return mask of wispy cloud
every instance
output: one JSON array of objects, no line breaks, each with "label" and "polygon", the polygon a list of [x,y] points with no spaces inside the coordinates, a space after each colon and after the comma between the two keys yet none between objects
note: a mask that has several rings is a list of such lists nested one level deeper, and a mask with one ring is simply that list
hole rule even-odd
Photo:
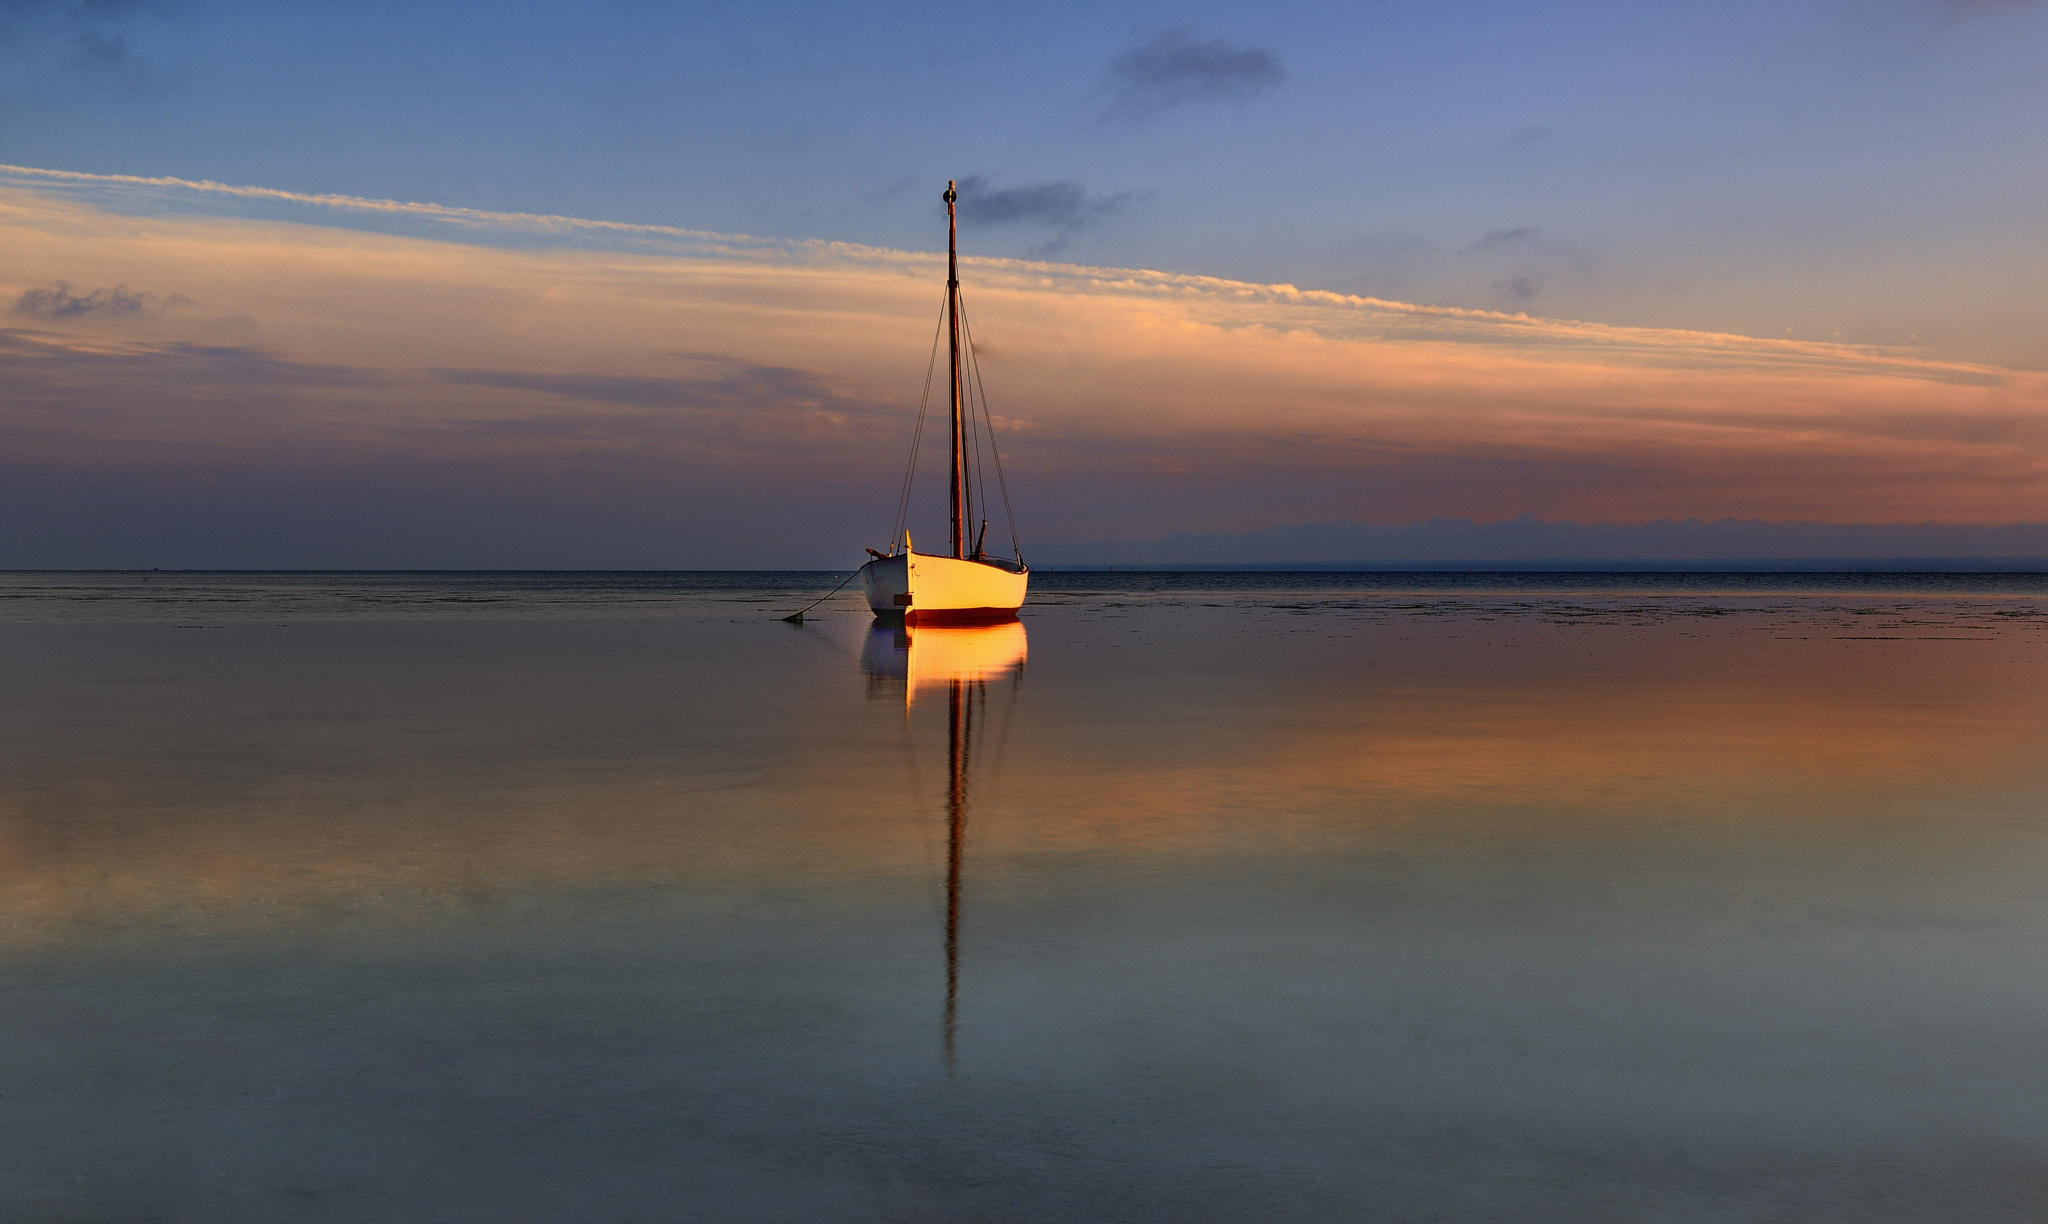
[{"label": "wispy cloud", "polygon": [[88,204],[117,211],[147,207],[171,197],[182,204],[204,199],[216,207],[228,201],[299,206],[320,212],[395,217],[454,226],[476,236],[491,231],[525,234],[581,234],[672,239],[709,244],[741,244],[751,247],[831,247],[836,244],[786,242],[675,227],[548,214],[510,212],[333,193],[314,193],[175,177],[85,173],[0,163],[0,180],[8,178],[65,192]]},{"label": "wispy cloud", "polygon": [[121,65],[129,59],[130,53],[126,38],[119,34],[101,31],[84,31],[73,38],[72,60],[81,65],[99,67],[111,67]]},{"label": "wispy cloud", "polygon": [[177,16],[178,5],[147,0],[0,0],[0,57],[20,62],[39,60],[64,71],[69,89],[114,85],[131,91],[157,89],[165,83],[150,58],[138,48],[164,19]]},{"label": "wispy cloud", "polygon": [[1275,91],[1287,78],[1277,54],[1267,48],[1237,44],[1222,38],[1200,38],[1187,26],[1161,31],[1114,57],[1107,72],[1110,101],[1106,116],[1139,117],[1188,103],[1248,100]]},{"label": "wispy cloud", "polygon": [[1543,294],[1544,278],[1540,275],[1525,274],[1509,277],[1498,285],[1499,290],[1507,299],[1519,305],[1525,305],[1533,303]]},{"label": "wispy cloud", "polygon": [[1458,255],[1470,261],[1479,275],[1487,278],[1493,301],[1519,313],[1534,310],[1542,304],[1553,283],[1584,285],[1594,277],[1590,259],[1533,224],[1492,229],[1456,251]]},{"label": "wispy cloud", "polygon": [[73,23],[120,18],[168,11],[171,6],[156,0],[5,0],[0,6],[0,14],[10,17],[68,21]]},{"label": "wispy cloud", "polygon": [[1948,15],[1956,17],[1977,16],[2035,6],[2043,0],[1934,0],[1938,8]]},{"label": "wispy cloud", "polygon": [[1540,239],[1541,230],[1533,225],[1520,227],[1493,229],[1464,248],[1468,253],[1495,250],[1505,247],[1526,247],[1534,244]]},{"label": "wispy cloud", "polygon": [[1507,135],[1499,143],[1499,149],[1502,153],[1518,158],[1526,159],[1544,156],[1553,151],[1557,143],[1556,133],[1548,125],[1533,124],[1520,127]]}]

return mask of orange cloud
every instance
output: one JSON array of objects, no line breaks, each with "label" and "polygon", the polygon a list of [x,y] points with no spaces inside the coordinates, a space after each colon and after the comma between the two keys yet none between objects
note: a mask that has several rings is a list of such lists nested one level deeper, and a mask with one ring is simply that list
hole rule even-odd
[{"label": "orange cloud", "polygon": [[[17,464],[174,470],[202,446],[230,468],[316,463],[336,445],[360,462],[446,463],[525,474],[566,463],[623,490],[666,476],[751,499],[799,486],[833,498],[893,490],[939,299],[936,255],[150,179],[59,174],[0,168],[0,304],[65,283],[81,294],[106,285],[185,304],[144,316],[5,316],[10,395],[0,426]],[[2048,376],[1911,351],[1631,327],[1413,304],[1153,271],[968,259],[967,297],[1030,530],[1068,540],[1169,530],[1242,530],[1291,521],[1537,515],[1622,522],[1689,516],[1872,522],[1996,523],[2048,519]],[[291,220],[237,215],[256,205],[290,205]]]}]

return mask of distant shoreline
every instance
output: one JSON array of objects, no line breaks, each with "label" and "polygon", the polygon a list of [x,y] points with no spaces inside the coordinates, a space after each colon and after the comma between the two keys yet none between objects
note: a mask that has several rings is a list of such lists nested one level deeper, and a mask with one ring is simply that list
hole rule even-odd
[{"label": "distant shoreline", "polygon": [[1701,560],[1610,560],[1586,559],[1453,561],[1355,561],[1316,563],[1194,563],[1045,565],[1037,572],[1141,572],[1458,573],[1834,573],[1857,574],[1892,573],[2048,573],[2048,558],[2019,558],[1895,558],[1861,559],[1821,558]]},{"label": "distant shoreline", "polygon": [[[1249,563],[1168,562],[1116,564],[1042,564],[1033,567],[1033,573],[1229,574],[1342,573],[1473,574],[1502,573],[1657,574],[1970,574],[1983,573],[2048,574],[2048,558],[1905,558],[1861,559],[1824,558],[1676,560],[1608,560],[1596,559],[1441,561],[1372,561]],[[546,575],[653,574],[842,574],[847,568],[619,567],[73,567],[0,568],[4,575],[63,574],[96,575],[346,575],[523,574]]]}]

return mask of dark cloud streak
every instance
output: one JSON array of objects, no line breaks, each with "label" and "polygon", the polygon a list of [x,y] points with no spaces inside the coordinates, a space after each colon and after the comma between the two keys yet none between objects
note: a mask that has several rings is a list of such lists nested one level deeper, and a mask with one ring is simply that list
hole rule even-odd
[{"label": "dark cloud streak", "polygon": [[1535,243],[1540,236],[1540,229],[1534,225],[1492,230],[1464,248],[1468,252],[1480,252],[1504,247],[1523,246]]},{"label": "dark cloud streak", "polygon": [[845,397],[814,372],[785,367],[726,363],[726,370],[707,378],[683,378],[590,374],[548,374],[506,370],[451,368],[436,368],[428,372],[439,381],[450,384],[527,392],[548,397],[646,409],[728,409],[754,407],[822,409],[833,411],[865,411],[873,407]]},{"label": "dark cloud streak", "polygon": [[80,350],[55,339],[53,334],[0,328],[0,372],[16,389],[52,375],[68,378],[82,376],[114,380],[110,385],[136,385],[159,388],[176,385],[208,388],[347,387],[383,386],[393,381],[391,376],[380,371],[296,360],[254,346],[206,345],[182,342],[134,346],[115,352]]},{"label": "dark cloud streak", "polygon": [[1046,223],[1065,229],[1077,229],[1122,210],[1134,196],[1129,192],[1090,196],[1081,185],[1068,179],[1008,188],[994,188],[986,176],[974,175],[961,180],[958,185],[964,208],[971,208],[977,221],[999,224],[1022,222]]},{"label": "dark cloud streak", "polygon": [[1138,193],[1089,194],[1081,184],[1066,179],[1006,188],[994,188],[986,176],[972,175],[958,181],[962,213],[979,223],[1041,225],[1053,228],[1054,238],[1030,250],[1033,256],[1047,256],[1060,252],[1074,236],[1125,210]]},{"label": "dark cloud streak", "polygon": [[122,35],[89,30],[74,36],[72,58],[74,62],[83,66],[113,67],[128,61],[129,51],[126,39]]},{"label": "dark cloud streak", "polygon": [[57,281],[48,287],[25,290],[16,301],[13,314],[48,320],[59,320],[92,317],[115,319],[138,319],[154,316],[163,309],[190,304],[190,300],[179,293],[163,299],[148,291],[131,293],[124,284],[95,289],[83,294],[74,293],[68,281]]},{"label": "dark cloud streak", "polygon": [[170,23],[184,24],[192,7],[177,0],[0,0],[0,65],[16,73],[40,61],[44,70],[59,73],[72,88],[114,89],[126,93],[160,93],[168,86],[158,58],[147,53],[155,35]]},{"label": "dark cloud streak", "polygon": [[1237,45],[1223,39],[1198,39],[1189,26],[1164,30],[1115,57],[1107,70],[1111,101],[1105,117],[1139,117],[1188,103],[1218,101],[1245,101],[1274,91],[1287,77],[1276,53],[1264,48]]}]

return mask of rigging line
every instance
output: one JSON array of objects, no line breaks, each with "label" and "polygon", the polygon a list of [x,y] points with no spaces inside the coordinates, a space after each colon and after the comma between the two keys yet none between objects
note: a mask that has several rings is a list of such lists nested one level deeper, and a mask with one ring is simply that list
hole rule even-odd
[{"label": "rigging line", "polygon": [[998,485],[1013,549],[1013,554],[1022,562],[1021,547],[1018,541],[1016,520],[1007,489],[1007,484],[999,449],[995,444],[993,424],[985,391],[985,386],[981,386],[981,377],[977,362],[974,367],[974,374],[984,415],[989,417],[990,450],[993,457],[998,476]]},{"label": "rigging line", "polygon": [[[965,401],[964,422],[968,432],[968,446],[972,452],[973,480],[969,482],[972,492],[970,499],[970,525],[985,516],[986,510],[978,504],[984,500],[981,494],[986,489],[981,457],[981,429],[974,412],[975,402],[971,390],[971,381],[964,380],[963,395]],[[971,329],[967,327],[963,309],[963,330],[968,348],[968,371],[969,375],[978,365],[973,351]]]},{"label": "rigging line", "polygon": [[[961,457],[964,469],[968,461],[967,452],[972,449],[974,456],[975,479],[963,480],[965,522],[963,525],[968,535],[972,535],[976,518],[975,505],[979,480],[979,440],[975,430],[971,379],[963,373],[961,384],[962,407],[961,426],[967,431],[961,449]],[[956,288],[954,301],[958,310],[968,372],[972,370],[975,360],[971,333],[963,294]],[[968,548],[967,541],[963,540],[963,555]]]},{"label": "rigging line", "polygon": [[935,328],[925,382],[913,436],[913,441],[899,497],[890,540],[892,550],[903,537],[914,480],[915,469],[921,448],[921,437],[927,417],[931,386],[935,375],[938,343],[945,321],[945,304],[943,297]]},{"label": "rigging line", "polygon": [[929,393],[930,373],[928,369],[924,395],[921,400],[913,431],[912,441],[893,519],[888,546],[892,554],[903,537],[915,472],[921,449],[921,440],[927,414]]},{"label": "rigging line", "polygon": [[[981,378],[977,352],[973,344],[971,324],[967,317],[964,302],[961,306],[963,330],[968,338],[969,368],[975,387],[980,388],[976,397],[989,438],[989,448],[992,453],[995,449],[992,420],[989,420],[985,391],[981,386]],[[981,456],[980,443],[981,428],[977,427],[973,434],[975,441],[975,464],[976,482],[985,494],[986,478]],[[1014,523],[1011,527],[1014,537]]]},{"label": "rigging line", "polygon": [[913,443],[907,465],[903,484],[899,492],[899,499],[889,547],[894,549],[903,536],[907,523],[908,508],[914,487],[914,478],[917,462],[921,452],[922,433],[927,420],[931,387],[935,376],[938,341],[943,331],[945,319],[945,304],[943,297],[935,327],[919,411],[913,435]]},{"label": "rigging line", "polygon": [[925,399],[921,401],[913,432],[913,437],[903,481],[899,489],[899,496],[892,524],[889,546],[893,552],[898,541],[902,539],[909,497],[921,444],[921,437],[925,421],[929,388],[929,377],[928,373]]},{"label": "rigging line", "polygon": [[[979,408],[978,431],[985,430],[988,434],[990,452],[995,451],[992,421],[989,416],[986,394],[978,359],[978,353],[970,346],[970,364],[967,375],[974,387],[973,400]],[[985,488],[986,480],[980,454],[977,449],[976,460],[976,476]],[[963,307],[963,324],[972,345],[971,321],[965,320]]]}]

